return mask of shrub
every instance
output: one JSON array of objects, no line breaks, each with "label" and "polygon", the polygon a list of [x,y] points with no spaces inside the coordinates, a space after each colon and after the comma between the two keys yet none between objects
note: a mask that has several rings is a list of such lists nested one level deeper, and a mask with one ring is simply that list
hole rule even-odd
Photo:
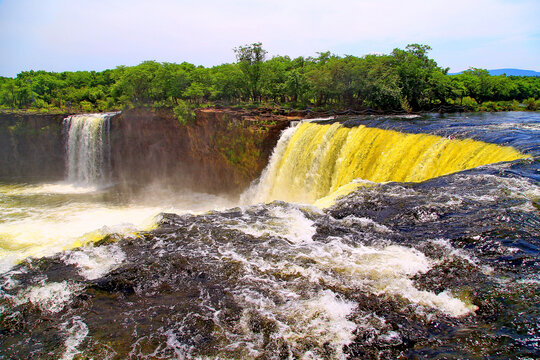
[{"label": "shrub", "polygon": [[94,111],[94,107],[92,103],[88,101],[85,100],[80,102],[81,110],[84,112],[92,112]]},{"label": "shrub", "polygon": [[483,103],[480,105],[479,110],[483,111],[494,112],[501,111],[501,108],[497,102],[488,101]]},{"label": "shrub", "polygon": [[477,101],[473,98],[467,96],[463,98],[461,104],[466,110],[471,111],[478,111],[478,105]]},{"label": "shrub", "polygon": [[195,113],[189,104],[182,100],[178,100],[178,105],[174,107],[173,111],[175,115],[178,120],[182,125],[186,125],[187,123],[195,120]]},{"label": "shrub", "polygon": [[538,110],[540,107],[540,100],[535,100],[535,99],[531,97],[524,101],[524,103],[526,107],[527,110],[534,111]]},{"label": "shrub", "polygon": [[40,109],[44,109],[48,107],[48,104],[43,99],[37,98],[34,103],[34,107]]}]

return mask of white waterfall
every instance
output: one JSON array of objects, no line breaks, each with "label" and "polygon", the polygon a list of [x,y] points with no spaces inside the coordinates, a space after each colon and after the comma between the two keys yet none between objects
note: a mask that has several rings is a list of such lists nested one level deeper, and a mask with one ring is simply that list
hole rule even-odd
[{"label": "white waterfall", "polygon": [[67,136],[66,148],[67,152],[67,181],[74,184],[83,186],[94,185],[105,185],[111,182],[111,172],[112,168],[111,159],[110,128],[110,118],[119,113],[105,113],[101,114],[86,114],[70,116],[64,119],[64,130]]}]

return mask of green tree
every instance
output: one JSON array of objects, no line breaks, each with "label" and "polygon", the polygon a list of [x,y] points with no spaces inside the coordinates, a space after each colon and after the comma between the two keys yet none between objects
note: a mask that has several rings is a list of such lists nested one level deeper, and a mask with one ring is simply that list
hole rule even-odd
[{"label": "green tree", "polygon": [[241,46],[234,49],[236,56],[237,62],[247,81],[249,93],[254,101],[260,100],[262,80],[263,70],[263,64],[266,57],[267,51],[262,48],[262,43],[254,43],[250,45]]},{"label": "green tree", "polygon": [[139,65],[132,67],[122,67],[118,68],[118,77],[114,87],[116,94],[120,96],[125,95],[131,102],[141,104],[148,103],[152,100],[159,98],[159,92],[158,87],[154,86],[156,83],[152,84],[161,65],[154,61],[145,61]]},{"label": "green tree", "polygon": [[237,64],[224,64],[212,68],[212,74],[213,88],[212,99],[225,101],[230,103],[238,100],[250,98],[250,93],[247,91],[248,87],[247,80]]},{"label": "green tree", "polygon": [[306,73],[306,78],[309,86],[309,90],[312,98],[314,98],[316,106],[322,106],[326,104],[332,90],[333,81],[329,66],[328,65],[329,59],[333,56],[328,52],[317,53],[320,55],[316,58],[309,58]]},{"label": "green tree", "polygon": [[480,104],[490,98],[493,88],[493,83],[490,76],[488,70],[476,68],[472,68],[459,75],[460,79],[467,91],[467,95],[473,98]]},{"label": "green tree", "polygon": [[399,81],[399,76],[392,64],[394,60],[392,56],[384,55],[366,55],[358,65],[356,70],[358,74],[357,96],[359,104],[366,107],[384,110],[393,109],[399,109],[401,105],[401,90],[398,85]]},{"label": "green tree", "polygon": [[428,90],[430,87],[430,79],[435,71],[441,71],[436,62],[427,56],[427,52],[432,49],[428,45],[410,44],[405,50],[397,49],[393,50],[392,55],[394,58],[394,65],[397,71],[399,78],[399,84],[403,99],[407,103],[415,110],[419,110],[429,101],[428,94]]}]

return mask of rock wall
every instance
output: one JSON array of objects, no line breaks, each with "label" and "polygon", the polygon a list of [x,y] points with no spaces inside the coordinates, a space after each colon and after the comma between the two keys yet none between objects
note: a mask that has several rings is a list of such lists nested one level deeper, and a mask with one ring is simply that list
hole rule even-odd
[{"label": "rock wall", "polygon": [[65,173],[64,148],[62,129],[62,121],[68,114],[43,114],[0,112],[0,179],[7,180],[21,179],[25,181],[38,180],[59,180],[63,178]]},{"label": "rock wall", "polygon": [[135,109],[126,111],[112,119],[113,163],[113,171],[121,183],[131,188],[135,188],[157,182],[161,185],[172,187],[178,190],[187,189],[213,193],[224,193],[237,194],[247,187],[251,181],[258,177],[265,166],[282,129],[288,126],[291,119],[283,116],[272,116],[268,117],[245,111],[206,109],[197,111],[195,121],[182,125],[170,111],[153,111],[142,109]]}]

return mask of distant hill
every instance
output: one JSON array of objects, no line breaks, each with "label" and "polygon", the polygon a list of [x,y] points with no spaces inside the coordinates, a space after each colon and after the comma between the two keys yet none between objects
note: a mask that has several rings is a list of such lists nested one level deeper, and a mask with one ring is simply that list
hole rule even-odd
[{"label": "distant hill", "polygon": [[[489,74],[495,76],[505,74],[508,76],[540,76],[540,72],[535,71],[531,70],[516,69],[512,68],[505,68],[503,69],[498,69],[488,70]],[[463,70],[462,72],[455,73],[451,73],[448,75],[457,75],[463,73]]]},{"label": "distant hill", "polygon": [[505,69],[500,69],[488,70],[490,74],[494,76],[499,75],[505,74],[508,76],[540,76],[540,72],[537,72],[532,70],[528,70],[516,69],[509,68]]}]

